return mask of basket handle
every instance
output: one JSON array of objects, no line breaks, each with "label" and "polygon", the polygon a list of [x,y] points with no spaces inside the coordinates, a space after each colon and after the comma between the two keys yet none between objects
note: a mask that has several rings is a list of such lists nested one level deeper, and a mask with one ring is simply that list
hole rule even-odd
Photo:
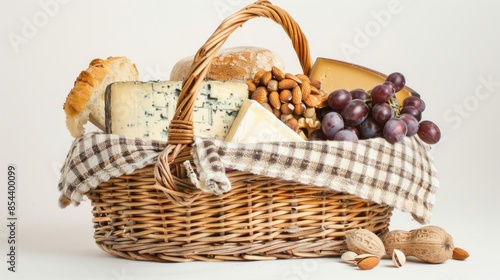
[{"label": "basket handle", "polygon": [[282,26],[290,38],[299,60],[304,74],[308,75],[312,66],[308,43],[306,38],[298,25],[287,12],[265,0],[259,0],[225,19],[207,41],[198,51],[195,56],[187,77],[183,84],[177,103],[176,110],[169,126],[167,146],[159,156],[154,170],[155,184],[156,189],[164,194],[177,205],[190,205],[200,194],[199,190],[193,188],[188,178],[186,182],[185,169],[181,166],[184,161],[192,159],[190,151],[194,136],[192,114],[197,93],[210,67],[211,62],[231,33],[247,21],[256,17],[263,17],[271,19]]},{"label": "basket handle", "polygon": [[194,138],[192,117],[194,104],[197,93],[203,82],[210,67],[211,62],[217,54],[231,33],[241,26],[245,22],[256,17],[263,17],[271,19],[282,26],[290,38],[292,42],[302,68],[304,74],[308,75],[312,66],[308,42],[306,38],[299,26],[295,21],[287,12],[265,0],[261,0],[251,4],[225,19],[201,48],[199,49],[194,58],[186,79],[183,84],[177,103],[176,110],[169,126],[167,143],[176,145],[179,144],[191,144]]}]

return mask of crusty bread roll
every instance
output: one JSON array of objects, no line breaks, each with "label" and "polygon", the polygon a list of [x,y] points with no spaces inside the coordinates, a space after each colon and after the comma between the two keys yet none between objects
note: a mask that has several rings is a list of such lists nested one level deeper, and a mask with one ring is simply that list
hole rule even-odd
[{"label": "crusty bread roll", "polygon": [[135,65],[127,57],[110,57],[106,60],[100,59],[95,59],[91,61],[88,68],[80,73],[76,80],[73,88],[68,95],[64,107],[66,115],[66,125],[72,136],[76,138],[84,134],[84,126],[89,120],[99,128],[103,129],[105,125],[104,93],[107,86],[113,82],[124,81],[132,81],[138,79],[138,72]]},{"label": "crusty bread roll", "polygon": [[[253,78],[256,72],[261,69],[271,70],[271,66],[275,66],[282,70],[285,68],[282,59],[275,53],[267,49],[249,46],[222,49],[212,61],[209,71],[206,76],[205,80],[228,81],[245,81]],[[175,64],[171,72],[170,80],[175,81],[182,81],[186,79],[193,60],[195,56],[191,56],[182,59]]]}]

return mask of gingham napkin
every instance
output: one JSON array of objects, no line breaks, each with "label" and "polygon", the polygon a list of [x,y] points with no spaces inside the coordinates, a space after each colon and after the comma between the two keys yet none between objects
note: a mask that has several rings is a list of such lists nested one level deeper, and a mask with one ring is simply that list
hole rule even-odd
[{"label": "gingham napkin", "polygon": [[[197,173],[192,172],[190,177],[193,183],[203,191],[218,194],[230,191],[231,185],[225,174],[226,169],[234,169],[259,175],[284,179],[352,194],[382,204],[386,204],[412,214],[417,221],[425,224],[429,221],[435,201],[435,194],[438,189],[437,173],[431,159],[428,146],[415,137],[410,137],[397,144],[391,144],[381,138],[353,142],[335,141],[279,142],[248,144],[240,144],[204,138],[194,138],[192,153]],[[135,170],[154,163],[159,154],[166,146],[165,142],[146,140],[116,135],[94,133],[85,135],[75,141],[63,167],[59,188],[61,192],[60,205],[64,207],[70,203],[78,205],[87,191],[112,178],[131,173]],[[187,170],[192,170],[190,163],[186,162]]]},{"label": "gingham napkin", "polygon": [[100,183],[105,182],[114,177],[118,177],[124,174],[130,174],[136,170],[155,163],[159,153],[165,148],[166,142],[135,138],[112,134],[105,134],[94,132],[83,135],[73,142],[61,171],[61,175],[58,186],[61,195],[59,199],[59,205],[63,208],[71,204],[78,205],[83,199],[85,193],[92,189],[96,188]]},{"label": "gingham napkin", "polygon": [[246,144],[231,143],[210,139],[196,138],[192,153],[201,180],[191,179],[201,190],[218,194],[229,191],[231,185],[225,176],[225,169],[229,168],[264,176],[278,178],[320,187],[326,187],[339,192],[345,192],[382,204],[386,204],[410,213],[421,223],[428,223],[435,200],[435,194],[438,188],[437,172],[429,154],[429,147],[416,137],[409,137],[400,143],[392,144],[381,138],[353,142],[347,141],[327,141],[281,142]]}]

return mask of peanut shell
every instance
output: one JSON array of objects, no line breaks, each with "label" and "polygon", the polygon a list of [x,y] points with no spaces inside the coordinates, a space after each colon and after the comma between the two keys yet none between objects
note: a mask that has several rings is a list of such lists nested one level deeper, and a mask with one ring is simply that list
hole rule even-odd
[{"label": "peanut shell", "polygon": [[358,254],[372,254],[380,258],[384,256],[386,253],[384,245],[381,239],[374,233],[368,230],[364,229],[357,229],[349,231],[345,234],[346,239],[346,243],[348,250],[352,251]]}]

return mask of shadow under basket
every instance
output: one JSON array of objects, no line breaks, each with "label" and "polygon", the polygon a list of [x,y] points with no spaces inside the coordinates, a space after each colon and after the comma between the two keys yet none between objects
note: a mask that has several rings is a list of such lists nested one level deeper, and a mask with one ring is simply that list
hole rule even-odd
[{"label": "shadow under basket", "polygon": [[174,204],[169,197],[155,187],[154,168],[151,166],[138,170],[132,174],[113,179],[86,193],[92,203],[95,229],[94,238],[99,247],[110,254],[127,259],[166,262],[242,260],[263,260],[312,257],[338,256],[346,251],[345,233],[351,229],[365,228],[379,235],[387,231],[393,207],[385,206],[347,194],[339,193],[329,190],[266,177],[256,177],[252,174],[235,171],[227,173],[234,186],[229,193],[219,196],[199,192],[197,197],[190,205],[182,206]]}]

